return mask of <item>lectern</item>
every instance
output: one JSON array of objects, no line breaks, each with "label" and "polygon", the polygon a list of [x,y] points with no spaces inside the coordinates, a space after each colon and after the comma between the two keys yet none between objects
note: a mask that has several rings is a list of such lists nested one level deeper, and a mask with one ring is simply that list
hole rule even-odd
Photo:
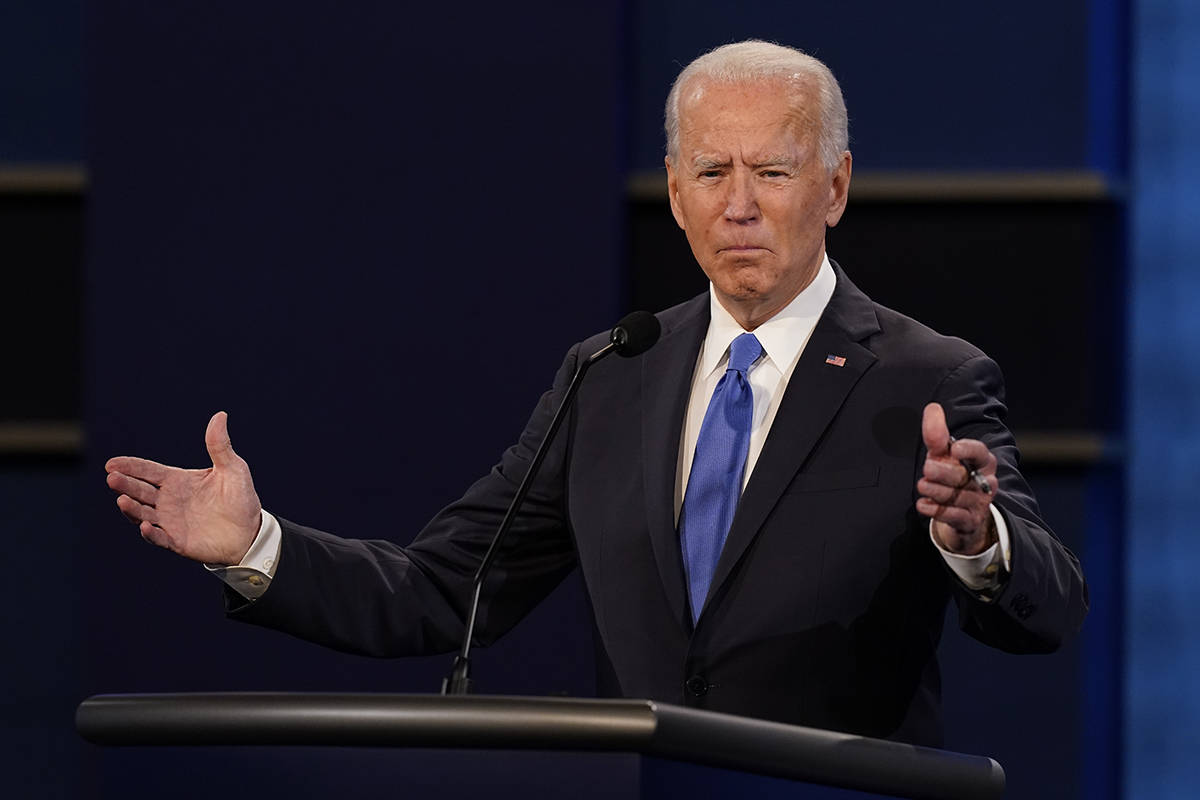
[{"label": "lectern", "polygon": [[[224,786],[226,796],[286,797],[361,796],[364,776],[391,788],[394,797],[562,797],[566,798],[785,797],[813,799],[926,798],[941,800],[987,800],[1003,796],[1004,772],[993,759],[680,707],[651,701],[522,697],[359,694],[228,693],[212,694],[98,695],[85,700],[76,711],[76,726],[81,736],[98,745],[121,746],[119,754],[102,754],[123,761],[122,772],[135,781],[162,780],[171,797],[207,796]],[[265,763],[263,748],[285,749],[287,768],[253,771],[254,762]]]}]

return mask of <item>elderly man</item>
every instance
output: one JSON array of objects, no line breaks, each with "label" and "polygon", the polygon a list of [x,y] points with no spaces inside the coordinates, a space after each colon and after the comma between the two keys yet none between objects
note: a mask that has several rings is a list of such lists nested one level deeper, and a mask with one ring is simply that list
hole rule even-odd
[{"label": "elderly man", "polygon": [[[661,313],[662,340],[641,358],[602,361],[592,369],[486,585],[478,639],[487,642],[506,631],[578,564],[595,614],[599,691],[927,744],[941,742],[937,648],[947,601],[956,601],[964,631],[1008,651],[1049,651],[1079,626],[1086,612],[1086,588],[1078,563],[1047,528],[1017,467],[1017,448],[1003,423],[1002,380],[997,365],[968,343],[943,336],[868,299],[825,254],[825,232],[844,212],[851,176],[845,109],[836,80],[823,64],[795,50],[761,42],[744,42],[712,50],[682,70],[666,102],[667,178],[672,211],[710,283],[709,293]],[[451,651],[461,639],[471,577],[580,359],[606,343],[600,335],[574,346],[520,438],[497,467],[433,520],[410,546],[336,537],[274,517],[260,508],[247,465],[231,450],[224,413],[215,415],[205,434],[213,469],[186,471],[124,456],[110,460],[108,483],[146,539],[207,564],[228,582],[231,617],[283,630],[335,648],[383,656]]]}]

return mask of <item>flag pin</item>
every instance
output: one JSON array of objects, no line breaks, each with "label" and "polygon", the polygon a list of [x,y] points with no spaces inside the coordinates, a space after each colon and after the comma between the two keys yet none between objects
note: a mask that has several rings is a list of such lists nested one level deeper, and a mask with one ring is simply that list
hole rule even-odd
[{"label": "flag pin", "polygon": [[829,354],[825,360],[825,364],[841,367],[845,366],[846,362],[846,357]]}]

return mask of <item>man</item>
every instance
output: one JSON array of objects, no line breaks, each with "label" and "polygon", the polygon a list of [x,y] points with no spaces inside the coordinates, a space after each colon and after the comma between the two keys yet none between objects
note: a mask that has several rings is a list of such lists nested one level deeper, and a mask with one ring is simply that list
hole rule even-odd
[{"label": "man", "polygon": [[[1003,424],[1002,381],[996,365],[970,344],[938,334],[867,299],[825,255],[824,235],[845,209],[851,174],[845,110],[837,83],[823,64],[797,51],[758,41],[720,47],[690,64],[678,77],[667,102],[667,177],[672,211],[710,283],[710,293],[659,314],[663,337],[641,358],[603,360],[592,369],[486,584],[477,638],[489,642],[510,628],[578,563],[595,613],[599,691],[927,744],[941,742],[937,648],[946,602],[955,599],[965,631],[991,645],[1013,651],[1052,651],[1086,614],[1086,588],[1077,561],[1050,532],[1016,466],[1016,447]],[[378,655],[430,653],[456,648],[475,570],[579,361],[606,341],[600,335],[574,346],[520,438],[493,471],[437,516],[410,546],[338,538],[262,512],[247,466],[231,449],[223,412],[213,416],[205,436],[214,468],[186,471],[124,456],[109,461],[109,484],[146,539],[209,565],[232,587],[229,614],[341,649]]]}]

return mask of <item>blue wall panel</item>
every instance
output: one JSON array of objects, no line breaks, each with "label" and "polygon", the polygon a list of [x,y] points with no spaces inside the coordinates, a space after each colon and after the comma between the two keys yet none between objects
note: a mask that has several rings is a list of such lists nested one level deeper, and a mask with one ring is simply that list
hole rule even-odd
[{"label": "blue wall panel", "polygon": [[1200,292],[1200,82],[1200,6],[1189,0],[1139,0],[1135,5],[1134,24],[1130,318],[1131,322],[1128,429],[1130,438],[1127,583],[1127,634],[1125,642],[1127,729],[1125,748],[1126,796],[1143,800],[1195,797],[1200,778],[1195,742],[1200,741],[1200,630],[1196,611],[1200,604],[1200,584],[1194,579],[1200,560],[1200,526],[1193,477],[1200,462],[1200,316],[1195,311]]}]

